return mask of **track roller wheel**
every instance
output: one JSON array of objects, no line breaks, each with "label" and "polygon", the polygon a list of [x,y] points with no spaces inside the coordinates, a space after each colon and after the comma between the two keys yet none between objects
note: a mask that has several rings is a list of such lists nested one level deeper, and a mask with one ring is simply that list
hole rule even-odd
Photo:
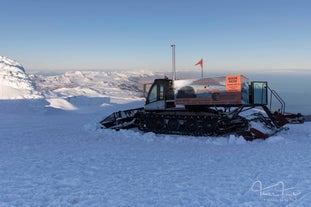
[{"label": "track roller wheel", "polygon": [[160,118],[155,118],[157,119],[151,120],[149,122],[148,127],[151,131],[158,132],[159,132],[165,128],[165,124],[164,120]]},{"label": "track roller wheel", "polygon": [[169,119],[167,124],[167,128],[172,131],[177,131],[179,129],[180,125],[178,120],[174,119]]},{"label": "track roller wheel", "polygon": [[185,129],[189,132],[195,132],[197,130],[198,126],[196,121],[191,119],[192,120],[188,120],[183,124],[185,125]]}]

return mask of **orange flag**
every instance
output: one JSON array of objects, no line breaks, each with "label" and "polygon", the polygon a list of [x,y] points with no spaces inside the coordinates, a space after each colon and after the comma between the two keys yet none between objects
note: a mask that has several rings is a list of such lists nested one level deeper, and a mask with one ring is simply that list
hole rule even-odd
[{"label": "orange flag", "polygon": [[195,65],[195,66],[200,65],[201,68],[203,68],[203,59],[199,60]]}]

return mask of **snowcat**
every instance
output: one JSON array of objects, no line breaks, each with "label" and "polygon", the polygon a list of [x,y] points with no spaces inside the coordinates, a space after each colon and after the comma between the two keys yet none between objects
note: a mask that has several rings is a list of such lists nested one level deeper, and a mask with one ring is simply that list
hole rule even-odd
[{"label": "snowcat", "polygon": [[[135,127],[145,132],[152,132],[162,134],[171,134],[201,136],[212,136],[223,135],[233,133],[243,137],[247,140],[252,140],[258,138],[264,139],[275,134],[280,131],[286,129],[285,125],[289,123],[304,123],[304,117],[300,114],[293,114],[285,113],[285,103],[278,93],[269,87],[267,81],[251,81],[246,77],[242,75],[228,75],[218,77],[183,80],[172,80],[167,78],[159,79],[155,79],[148,92],[147,92],[145,83],[144,91],[146,99],[145,106],[141,108],[137,108],[123,111],[114,112],[100,122],[101,128],[109,128],[117,130]],[[271,103],[276,100],[279,104],[279,108],[273,112],[271,109]]]}]

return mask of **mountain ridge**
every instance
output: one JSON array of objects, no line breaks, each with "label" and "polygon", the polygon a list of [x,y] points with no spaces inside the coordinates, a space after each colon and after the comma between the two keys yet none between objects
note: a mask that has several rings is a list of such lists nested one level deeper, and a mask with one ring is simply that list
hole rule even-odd
[{"label": "mountain ridge", "polygon": [[30,79],[24,68],[21,64],[14,60],[4,56],[0,56],[0,99],[24,99],[39,98],[43,97],[37,92],[34,82],[30,80]]}]

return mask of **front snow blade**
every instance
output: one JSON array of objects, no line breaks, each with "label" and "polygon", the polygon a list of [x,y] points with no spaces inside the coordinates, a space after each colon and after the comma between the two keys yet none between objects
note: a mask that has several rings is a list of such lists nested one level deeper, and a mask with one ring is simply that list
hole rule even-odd
[{"label": "front snow blade", "polygon": [[284,115],[286,119],[287,119],[290,124],[303,124],[305,122],[305,118],[302,114],[298,113],[299,114],[286,114]]},{"label": "front snow blade", "polygon": [[99,123],[104,127],[102,128],[109,128],[118,130],[121,129],[130,128],[135,127],[135,115],[139,112],[143,111],[145,109],[141,108],[135,108],[137,109],[132,109],[128,110],[115,112],[108,116]]}]

